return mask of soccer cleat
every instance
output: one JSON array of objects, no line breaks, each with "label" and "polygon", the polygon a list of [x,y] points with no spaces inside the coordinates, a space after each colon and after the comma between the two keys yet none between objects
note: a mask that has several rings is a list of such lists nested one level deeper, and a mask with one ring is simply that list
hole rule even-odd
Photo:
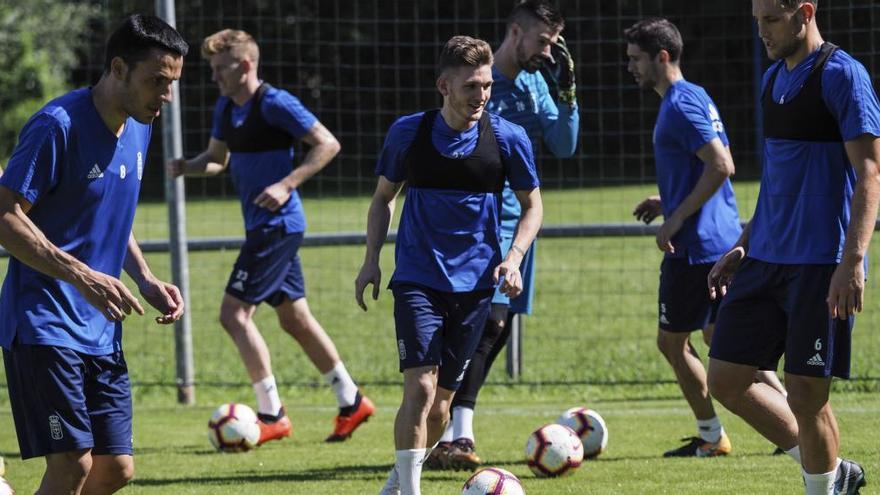
[{"label": "soccer cleat", "polygon": [[776,447],[772,454],[773,456],[777,456],[786,454],[786,451],[780,447]]},{"label": "soccer cleat", "polygon": [[269,415],[260,413],[257,421],[260,431],[260,436],[257,445],[261,445],[269,441],[278,440],[291,435],[292,429],[292,424],[283,407],[275,418]]},{"label": "soccer cleat", "polygon": [[367,397],[362,395],[358,391],[355,404],[349,408],[340,408],[340,414],[335,417],[335,426],[333,432],[324,440],[327,442],[340,442],[349,438],[356,429],[373,415],[375,411],[375,407],[371,400]]},{"label": "soccer cleat", "polygon": [[855,495],[859,493],[860,489],[867,484],[863,468],[856,462],[846,459],[842,459],[837,469],[837,475],[834,484],[834,495]]},{"label": "soccer cleat", "polygon": [[731,445],[729,439],[725,433],[722,433],[721,437],[718,442],[709,442],[699,437],[686,437],[681,440],[688,443],[676,449],[671,450],[664,453],[662,457],[715,457],[728,455],[731,451]]},{"label": "soccer cleat", "polygon": [[447,454],[449,465],[452,469],[461,470],[474,470],[484,463],[475,452],[475,448],[474,443],[469,439],[465,438],[461,438],[454,441],[450,447]]},{"label": "soccer cleat", "polygon": [[425,459],[422,466],[429,470],[445,470],[451,468],[448,455],[451,446],[451,442],[439,442],[436,447],[434,447]]}]

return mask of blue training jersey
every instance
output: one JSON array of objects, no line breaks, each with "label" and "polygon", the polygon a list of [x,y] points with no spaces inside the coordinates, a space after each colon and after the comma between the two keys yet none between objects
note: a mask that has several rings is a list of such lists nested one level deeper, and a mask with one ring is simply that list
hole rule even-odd
[{"label": "blue training jersey", "polygon": [[[79,89],[53,100],[31,117],[21,132],[19,141],[0,180],[0,185],[21,194],[32,206],[27,216],[53,244],[97,271],[116,277],[121,275],[141,184],[144,161],[151,135],[151,127],[128,117],[119,138],[112,133],[98,114],[89,89]],[[72,285],[47,276],[11,257],[0,297],[0,345],[8,349],[15,343],[64,347],[92,355],[105,355],[121,349],[121,322],[111,322],[97,309],[90,305]]]},{"label": "blue training jersey", "polygon": [[[705,165],[695,153],[714,138],[719,138],[725,147],[729,144],[718,109],[703,88],[682,79],[670,86],[662,99],[654,131],[653,142],[658,187],[660,192],[664,217],[669,218],[687,196],[692,192],[704,170]],[[742,232],[732,184],[728,178],[699,210],[686,219],[681,229],[671,240],[676,253],[666,253],[666,257],[687,258],[690,264],[700,264],[714,262],[733,246]]]},{"label": "blue training jersey", "polygon": [[[748,255],[765,262],[785,264],[823,264],[840,262],[847,228],[850,220],[850,206],[856,175],[841,142],[813,142],[768,138],[764,144],[764,165],[759,196],[751,226]],[[866,134],[880,136],[880,105],[865,67],[839,48],[830,57],[822,74],[822,99],[837,123],[844,142]],[[778,72],[771,95],[774,102],[781,103],[796,96],[812,70],[819,51],[812,54],[790,71],[783,65]],[[764,74],[762,92],[777,64],[785,64],[780,60]]]},{"label": "blue training jersey", "polygon": [[[256,205],[252,202],[267,187],[282,180],[293,170],[294,148],[285,149],[254,152],[231,152],[230,165],[233,182],[240,201],[246,230],[251,230],[264,226],[284,226],[287,233],[298,233],[306,231],[306,221],[298,191],[293,191],[289,200],[276,213]],[[260,101],[260,110],[267,123],[298,139],[304,137],[318,120],[297,98],[285,90],[270,87]],[[243,124],[251,109],[253,97],[241,106],[237,106],[226,97],[220,97],[215,106],[213,116],[212,137],[225,143],[228,139],[223,134],[223,118],[225,106],[232,104],[231,118],[233,127],[238,128]]]},{"label": "blue training jersey", "polygon": [[[493,76],[492,95],[486,106],[487,110],[523,127],[531,140],[533,149],[537,150],[542,139],[553,154],[561,158],[568,157],[575,153],[579,123],[578,107],[566,104],[557,105],[552,99],[546,82],[540,72],[530,73],[523,70],[512,80],[503,75],[494,65],[492,71]],[[521,213],[520,205],[512,189],[507,184],[503,192],[502,215],[502,236],[513,236]]]},{"label": "blue training jersey", "polygon": [[[395,250],[396,267],[391,281],[412,283],[447,292],[464,292],[494,287],[493,271],[501,261],[499,241],[499,202],[496,194],[408,187],[399,226]],[[507,179],[514,190],[531,190],[539,186],[531,144],[523,128],[492,114],[490,118],[501,157],[507,168]],[[374,172],[395,184],[407,179],[406,154],[415,139],[424,111],[399,118],[390,128]],[[438,111],[430,140],[441,155],[451,158],[465,158],[477,147],[479,126],[475,125],[462,132],[451,129]]]}]

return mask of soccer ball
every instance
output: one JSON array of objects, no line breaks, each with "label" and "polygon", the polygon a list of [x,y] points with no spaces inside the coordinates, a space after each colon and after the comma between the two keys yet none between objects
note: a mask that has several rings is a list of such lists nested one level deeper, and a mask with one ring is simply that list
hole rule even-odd
[{"label": "soccer ball", "polygon": [[462,495],[525,495],[525,492],[518,478],[510,472],[500,468],[491,467],[482,469],[473,474],[465,483],[462,489]]},{"label": "soccer ball", "polygon": [[260,431],[255,412],[245,404],[229,403],[220,406],[216,409],[208,423],[208,437],[212,445],[218,450],[224,452],[242,452],[250,450],[256,446],[260,436]]},{"label": "soccer ball", "polygon": [[573,472],[581,463],[583,459],[583,445],[577,434],[569,427],[557,424],[548,424],[534,431],[530,436],[527,442],[525,452],[528,465],[535,474],[540,477],[554,477]]},{"label": "soccer ball", "polygon": [[588,459],[595,458],[604,451],[608,441],[608,430],[603,419],[596,411],[583,407],[576,407],[566,410],[556,421],[556,423],[569,427],[578,434],[583,444],[584,458]]}]

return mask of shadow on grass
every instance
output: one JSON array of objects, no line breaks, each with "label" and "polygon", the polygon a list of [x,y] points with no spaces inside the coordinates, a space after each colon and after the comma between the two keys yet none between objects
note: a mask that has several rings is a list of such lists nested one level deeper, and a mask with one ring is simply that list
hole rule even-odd
[{"label": "shadow on grass", "polygon": [[358,480],[374,480],[380,486],[391,467],[389,464],[374,465],[342,466],[323,469],[316,469],[298,472],[255,472],[231,474],[227,476],[212,474],[200,476],[173,478],[154,478],[136,479],[131,483],[135,486],[157,486],[189,484],[194,485],[232,485],[246,483],[263,483],[309,481]]}]

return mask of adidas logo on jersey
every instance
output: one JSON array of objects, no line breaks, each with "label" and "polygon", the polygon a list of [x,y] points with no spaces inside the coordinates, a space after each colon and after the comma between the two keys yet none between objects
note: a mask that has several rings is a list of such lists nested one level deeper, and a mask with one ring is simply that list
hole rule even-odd
[{"label": "adidas logo on jersey", "polygon": [[820,366],[824,367],[826,365],[825,364],[822,358],[819,353],[817,353],[807,361],[807,364],[813,366]]},{"label": "adidas logo on jersey", "polygon": [[95,163],[87,176],[87,180],[92,180],[100,178],[103,178],[104,175],[101,169],[97,163]]}]

